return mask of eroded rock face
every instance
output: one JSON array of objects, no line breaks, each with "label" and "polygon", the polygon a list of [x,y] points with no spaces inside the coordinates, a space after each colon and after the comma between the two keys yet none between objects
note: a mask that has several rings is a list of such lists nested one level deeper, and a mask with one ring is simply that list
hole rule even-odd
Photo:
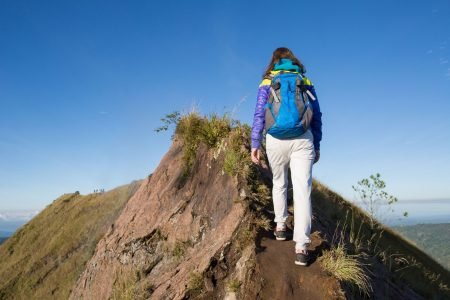
[{"label": "eroded rock face", "polygon": [[145,180],[135,195],[131,198],[115,223],[97,245],[95,253],[86,266],[85,270],[78,280],[69,299],[104,299],[119,297],[130,290],[139,297],[157,299],[181,299],[192,286],[192,278],[208,269],[211,258],[224,248],[243,218],[245,210],[242,204],[236,201],[239,197],[239,191],[233,178],[223,173],[221,163],[213,158],[205,147],[200,147],[191,175],[185,179],[183,175],[182,146],[181,142],[175,142],[151,177]]}]

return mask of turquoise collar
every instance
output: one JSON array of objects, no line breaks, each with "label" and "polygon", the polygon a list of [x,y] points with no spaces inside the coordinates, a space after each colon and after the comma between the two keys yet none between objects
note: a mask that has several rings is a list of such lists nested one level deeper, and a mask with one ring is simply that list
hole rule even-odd
[{"label": "turquoise collar", "polygon": [[282,70],[291,71],[300,72],[300,70],[299,66],[293,64],[292,60],[287,58],[283,58],[277,63],[276,63],[273,70],[276,71]]}]

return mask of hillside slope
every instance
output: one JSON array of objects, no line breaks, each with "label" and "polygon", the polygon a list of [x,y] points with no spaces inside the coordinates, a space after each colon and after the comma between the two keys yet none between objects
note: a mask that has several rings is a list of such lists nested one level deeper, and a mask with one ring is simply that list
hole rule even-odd
[{"label": "hillside slope", "polygon": [[135,182],[101,194],[92,194],[84,196],[78,193],[66,194],[55,200],[29,222],[24,225],[12,236],[0,246],[0,299],[67,299],[71,289],[79,275],[84,269],[84,264],[91,256],[98,241],[112,224],[128,200],[134,193],[141,182]]},{"label": "hillside slope", "polygon": [[[431,257],[419,249],[393,230],[378,223],[375,228],[371,228],[367,215],[357,207],[344,199],[319,182],[315,181],[313,187],[313,210],[315,221],[313,226],[319,230],[332,247],[343,237],[345,246],[350,254],[357,254],[359,258],[366,266],[366,271],[373,289],[368,298],[373,299],[450,299],[450,273]],[[346,297],[357,298],[361,297],[344,283],[342,287],[346,292]]]}]

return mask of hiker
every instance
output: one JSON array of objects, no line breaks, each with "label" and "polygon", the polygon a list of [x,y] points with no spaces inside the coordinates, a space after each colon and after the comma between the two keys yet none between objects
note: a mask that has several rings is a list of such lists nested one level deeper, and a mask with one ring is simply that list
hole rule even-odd
[{"label": "hiker", "polygon": [[286,240],[287,200],[288,174],[288,168],[290,168],[293,188],[294,208],[294,226],[293,239],[295,243],[295,265],[308,265],[308,253],[307,248],[310,243],[311,219],[312,212],[311,205],[312,167],[320,158],[320,143],[322,136],[322,125],[320,108],[313,84],[304,74],[306,70],[302,63],[296,58],[290,49],[282,47],[275,50],[264,74],[258,92],[251,137],[252,141],[251,158],[254,163],[259,164],[261,155],[260,151],[263,128],[266,134],[266,152],[273,176],[273,185],[272,194],[275,216],[276,227],[274,233],[276,240]]}]

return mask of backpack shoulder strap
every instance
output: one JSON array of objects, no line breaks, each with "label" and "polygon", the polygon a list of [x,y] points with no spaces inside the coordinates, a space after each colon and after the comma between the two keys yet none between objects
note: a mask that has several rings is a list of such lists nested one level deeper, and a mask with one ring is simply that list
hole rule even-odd
[{"label": "backpack shoulder strap", "polygon": [[273,77],[278,74],[274,74],[270,73],[270,74],[263,77],[263,81],[261,82],[260,87],[263,86],[268,86],[271,95],[268,99],[268,100],[270,103],[277,102],[281,102],[280,99],[280,97],[274,89],[273,82]]},{"label": "backpack shoulder strap", "polygon": [[265,76],[264,77],[263,79],[272,81],[273,77],[274,79],[275,74],[271,74],[273,73],[270,74]]}]

